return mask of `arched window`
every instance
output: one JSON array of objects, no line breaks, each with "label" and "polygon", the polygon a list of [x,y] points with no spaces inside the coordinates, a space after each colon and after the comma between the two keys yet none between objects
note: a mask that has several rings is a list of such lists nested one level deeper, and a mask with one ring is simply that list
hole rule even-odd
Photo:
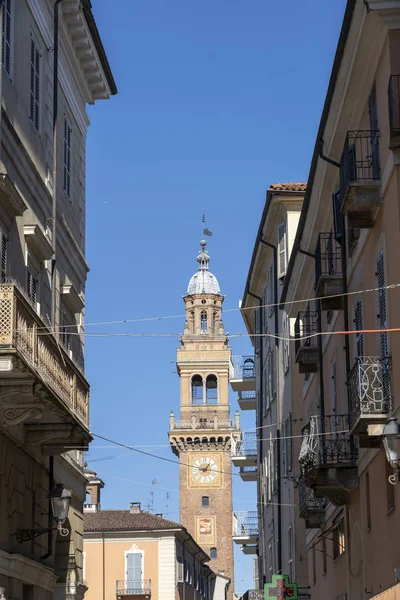
[{"label": "arched window", "polygon": [[207,312],[205,311],[201,311],[201,317],[200,328],[201,332],[205,333],[208,329],[207,318]]},{"label": "arched window", "polygon": [[202,404],[203,400],[203,381],[201,376],[199,375],[194,375],[192,378],[191,382],[192,404]]},{"label": "arched window", "polygon": [[218,400],[218,394],[217,377],[214,375],[208,375],[206,381],[206,400],[207,404],[217,404]]}]

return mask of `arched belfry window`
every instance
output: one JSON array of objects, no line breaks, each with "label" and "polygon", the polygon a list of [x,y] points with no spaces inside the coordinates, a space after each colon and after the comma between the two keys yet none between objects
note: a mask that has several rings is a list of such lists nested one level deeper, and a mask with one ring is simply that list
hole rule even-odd
[{"label": "arched belfry window", "polygon": [[218,390],[217,377],[214,375],[208,375],[206,381],[206,400],[207,404],[217,404],[218,400]]},{"label": "arched belfry window", "polygon": [[206,333],[208,329],[207,318],[207,312],[205,311],[201,311],[200,320],[200,328],[201,332]]},{"label": "arched belfry window", "polygon": [[201,376],[199,375],[195,375],[192,377],[191,384],[192,404],[202,404],[203,400],[203,380]]}]

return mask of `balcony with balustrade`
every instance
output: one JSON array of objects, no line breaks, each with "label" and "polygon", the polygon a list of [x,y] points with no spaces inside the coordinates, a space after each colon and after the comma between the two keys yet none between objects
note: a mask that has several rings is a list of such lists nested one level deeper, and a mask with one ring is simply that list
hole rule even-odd
[{"label": "balcony with balustrade", "polygon": [[13,427],[23,427],[23,433],[26,444],[40,449],[43,454],[58,454],[72,449],[86,450],[91,439],[89,431],[89,385],[78,365],[72,361],[68,353],[60,343],[50,328],[37,313],[32,303],[21,288],[14,283],[2,283],[0,287],[0,396],[4,398],[2,419],[11,433]]},{"label": "balcony with balustrade", "polygon": [[389,120],[390,132],[390,142],[389,146],[391,150],[394,150],[400,148],[400,75],[391,75],[389,82],[388,91]]},{"label": "balcony with balustrade", "polygon": [[350,435],[349,415],[336,415],[312,416],[307,424],[302,430],[302,441],[299,459],[302,475],[307,486],[312,489],[316,498],[327,498],[334,504],[339,506],[347,503],[349,494],[358,487],[357,463],[358,455],[358,446],[356,438]]},{"label": "balcony with balustrade", "polygon": [[306,310],[298,313],[295,323],[295,359],[299,366],[299,374],[313,373],[318,371],[319,358],[317,333],[318,313],[315,311]]},{"label": "balcony with balustrade", "polygon": [[257,395],[255,390],[253,391],[240,391],[238,395],[238,403],[241,410],[256,410],[256,401]]},{"label": "balcony with balustrade", "polygon": [[325,232],[319,234],[315,252],[315,267],[316,281],[315,283],[316,297],[321,299],[321,306],[322,310],[339,310],[343,308],[343,284],[342,261],[342,249],[340,244],[336,239],[333,232]]},{"label": "balcony with balustrade", "polygon": [[392,409],[391,382],[390,377],[389,360],[378,357],[369,357],[363,356],[357,358],[348,379],[348,386],[350,413],[350,427],[352,434],[357,435],[361,447],[372,447],[379,446],[379,438],[382,434],[383,428]]},{"label": "balcony with balustrade", "polygon": [[240,478],[244,481],[257,481],[258,477],[258,467],[256,466],[241,466],[239,472]]},{"label": "balcony with balustrade", "polygon": [[252,552],[246,552],[246,548],[251,550],[257,548],[259,540],[259,524],[257,511],[241,511],[233,513],[233,533],[232,531],[233,541],[237,544],[241,544],[243,553],[254,553]]},{"label": "balcony with balustrade", "polygon": [[256,391],[255,368],[255,363],[254,356],[231,356],[230,373],[230,382],[233,392]]},{"label": "balcony with balustrade", "polygon": [[340,184],[342,207],[343,212],[348,214],[348,228],[370,228],[374,226],[377,214],[382,202],[381,195],[381,180],[379,150],[379,130],[359,130],[357,131],[348,131],[343,150],[340,166]]},{"label": "balcony with balustrade", "polygon": [[300,518],[304,519],[306,523],[306,528],[312,529],[313,528],[319,528],[326,520],[326,514],[325,512],[327,504],[325,498],[316,498],[312,489],[308,487],[304,479],[300,477],[299,484],[299,514]]},{"label": "balcony with balustrade", "polygon": [[125,600],[130,597],[135,596],[140,600],[142,598],[149,598],[151,595],[151,579],[143,579],[139,580],[116,580],[116,590],[117,600]]},{"label": "balcony with balustrade", "polygon": [[238,467],[253,467],[257,466],[257,438],[255,432],[250,432],[244,434],[236,439],[234,435],[231,444],[231,460],[234,465]]}]

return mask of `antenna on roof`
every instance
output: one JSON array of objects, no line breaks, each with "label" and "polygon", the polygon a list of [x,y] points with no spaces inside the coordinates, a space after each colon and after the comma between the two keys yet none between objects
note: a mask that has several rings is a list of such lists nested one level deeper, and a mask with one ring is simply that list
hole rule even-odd
[{"label": "antenna on roof", "polygon": [[154,513],[154,500],[155,486],[164,482],[160,482],[155,479],[153,479],[151,485],[151,491],[149,492],[150,498],[148,505],[148,508],[149,512]]}]

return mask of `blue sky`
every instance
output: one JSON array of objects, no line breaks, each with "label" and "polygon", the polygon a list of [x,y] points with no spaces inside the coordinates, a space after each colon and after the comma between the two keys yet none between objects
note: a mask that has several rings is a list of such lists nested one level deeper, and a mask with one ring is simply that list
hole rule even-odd
[{"label": "blue sky", "polygon": [[[209,240],[210,266],[226,296],[225,308],[236,308],[242,295],[267,187],[273,182],[306,180],[346,0],[288,0],[284,2],[224,0],[117,0],[93,1],[94,12],[119,90],[118,96],[88,109],[92,124],[89,131],[87,165],[87,255],[90,267],[86,299],[87,323],[184,314],[182,296],[197,265],[202,210],[206,210],[207,226],[215,234]],[[91,385],[91,431],[129,445],[154,447],[149,451],[173,459],[168,443],[169,412],[179,408],[179,379],[175,372],[176,338],[86,337],[87,374]],[[88,456],[89,464],[107,482],[102,497],[102,508],[128,508],[130,500],[148,504],[151,481],[157,479],[154,501],[156,512],[166,512],[166,492],[170,493],[168,519],[178,520],[178,466],[113,448],[101,448],[105,443],[95,439]],[[184,317],[138,323],[88,326],[87,333],[181,333]],[[255,510],[255,485],[234,477],[234,509]],[[242,592],[252,586],[252,558],[236,552],[236,592]],[[225,314],[225,329],[231,333],[245,332],[239,312]],[[249,353],[250,345],[246,339],[232,340],[233,354]],[[254,428],[254,414],[242,414],[242,429]],[[235,395],[231,396],[232,415],[237,407]]]}]

